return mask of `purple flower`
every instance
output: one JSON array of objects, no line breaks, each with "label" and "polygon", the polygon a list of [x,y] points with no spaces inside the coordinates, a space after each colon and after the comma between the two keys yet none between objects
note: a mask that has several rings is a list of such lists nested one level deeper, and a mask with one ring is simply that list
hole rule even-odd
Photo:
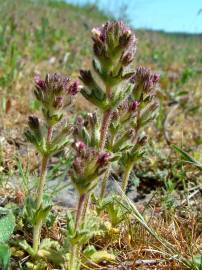
[{"label": "purple flower", "polygon": [[124,55],[122,57],[121,62],[124,66],[128,66],[133,60],[134,59],[134,55],[133,51],[130,51],[128,52]]},{"label": "purple flower", "polygon": [[43,91],[44,89],[45,91],[46,84],[45,86],[45,81],[41,79],[40,75],[35,75],[34,78],[35,84],[37,88]]},{"label": "purple flower", "polygon": [[155,83],[159,82],[160,78],[160,74],[156,73],[154,73],[153,76],[153,83]]},{"label": "purple flower", "polygon": [[135,112],[137,109],[139,105],[139,102],[137,101],[132,101],[129,105],[128,111],[131,112]]},{"label": "purple flower", "polygon": [[148,68],[146,68],[141,66],[137,68],[135,74],[131,77],[130,81],[131,83],[136,85],[136,88],[143,86],[142,87],[145,92],[149,92],[154,88],[155,88],[160,79],[160,75],[156,73],[152,73],[152,71]]},{"label": "purple flower", "polygon": [[82,142],[83,141],[78,141],[75,145],[76,153],[74,161],[71,168],[69,172],[72,180],[76,188],[79,192],[81,194],[88,192],[94,188],[97,182],[99,176],[103,174],[106,171],[108,163],[110,160],[110,154],[105,152],[100,152],[96,149],[89,147]]},{"label": "purple flower", "polygon": [[73,96],[75,95],[80,91],[81,87],[81,86],[78,80],[71,82],[70,83],[68,87],[68,93]]},{"label": "purple flower", "polygon": [[[120,61],[121,61],[123,65],[127,66],[128,65],[133,61],[136,48],[136,40],[135,36],[132,32],[129,27],[128,27],[121,21],[115,22],[117,21],[112,21],[114,22],[108,22],[100,27],[98,28],[93,28],[92,31],[93,47],[94,53],[98,58],[103,59],[105,58],[108,62],[109,59],[114,57],[114,54],[121,55]],[[120,53],[116,52],[120,51]]]},{"label": "purple flower", "polygon": [[97,161],[100,166],[104,166],[107,162],[108,163],[110,156],[110,154],[106,152],[101,152],[100,154],[99,152],[98,160]]},{"label": "purple flower", "polygon": [[49,125],[53,125],[60,121],[63,115],[63,111],[71,102],[71,97],[77,93],[80,89],[80,85],[78,80],[73,82],[70,78],[59,73],[46,74],[44,81],[41,79],[40,75],[36,75],[34,79],[35,83],[35,89],[34,93],[36,97],[41,103],[44,116]]},{"label": "purple flower", "polygon": [[101,26],[102,27],[94,28],[92,30],[92,38],[96,44],[98,41],[102,43],[107,42],[109,43],[110,36],[120,43],[118,44],[124,47],[128,45],[132,41],[134,41],[134,36],[132,33],[132,32],[129,27],[128,27],[121,21],[115,22],[117,21],[112,21],[114,22],[108,22]]},{"label": "purple flower", "polygon": [[79,115],[78,117],[77,115],[76,121],[76,125],[81,126],[83,126],[85,121],[84,121],[83,117]]},{"label": "purple flower", "polygon": [[45,78],[45,80],[42,80],[39,75],[36,75],[34,79],[35,80],[35,84],[38,92],[41,90],[46,90],[46,95],[55,97],[56,96],[65,96],[67,93],[72,96],[77,94],[81,88],[81,86],[78,80],[72,81],[70,78],[59,73],[55,73],[51,74],[47,74]]},{"label": "purple flower", "polygon": [[86,151],[87,146],[81,141],[77,141],[75,144],[75,149],[76,149],[78,153],[80,153],[84,152],[85,149]]}]

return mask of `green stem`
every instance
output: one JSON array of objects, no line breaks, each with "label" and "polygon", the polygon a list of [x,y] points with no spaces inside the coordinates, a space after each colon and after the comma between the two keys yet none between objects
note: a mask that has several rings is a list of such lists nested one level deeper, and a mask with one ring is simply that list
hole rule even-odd
[{"label": "green stem", "polygon": [[128,184],[129,178],[132,171],[133,167],[134,164],[132,163],[128,165],[125,169],[123,176],[122,185],[122,189],[125,194],[126,192],[126,191]]},{"label": "green stem", "polygon": [[[43,201],[43,196],[46,179],[47,173],[47,168],[49,157],[48,155],[43,155],[42,159],[41,170],[39,181],[39,184],[37,189],[36,210],[39,210]],[[35,225],[33,229],[33,250],[35,254],[37,254],[39,245],[40,243],[41,230],[43,222],[42,220],[39,220]],[[47,144],[50,143],[52,136],[52,127],[49,127],[48,129],[47,140]]]},{"label": "green stem", "polygon": [[91,193],[87,194],[86,195],[86,196],[83,210],[82,215],[83,222],[85,225],[86,215],[88,211],[91,199]]},{"label": "green stem", "polygon": [[43,200],[43,193],[46,179],[47,173],[47,166],[49,157],[45,155],[42,158],[41,171],[40,180],[39,178],[39,183],[37,191],[37,208],[38,210],[41,205]]},{"label": "green stem", "polygon": [[109,165],[104,175],[104,177],[102,181],[102,183],[100,195],[100,196],[101,201],[104,197],[106,188],[107,181],[109,177],[111,168],[111,166]]},{"label": "green stem", "polygon": [[[88,195],[84,194],[82,195],[80,195],[78,204],[76,214],[75,228],[75,232],[80,229],[81,225],[82,218],[84,218],[84,211],[86,211],[85,207],[85,203],[86,205],[88,199]],[[68,270],[79,270],[80,261],[80,257],[81,247],[79,244],[76,244],[72,245],[70,253],[69,265]]]}]

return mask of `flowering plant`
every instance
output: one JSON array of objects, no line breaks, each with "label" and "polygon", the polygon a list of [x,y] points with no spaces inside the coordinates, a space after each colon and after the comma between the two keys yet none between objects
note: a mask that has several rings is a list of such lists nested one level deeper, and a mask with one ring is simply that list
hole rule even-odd
[{"label": "flowering plant", "polygon": [[[122,168],[123,175],[122,188],[125,193],[130,175],[137,160],[143,156],[144,152],[143,146],[145,145],[147,138],[142,132],[145,126],[153,120],[158,106],[157,97],[157,87],[159,79],[159,75],[142,66],[133,71],[131,64],[134,60],[136,48],[136,38],[133,32],[122,22],[108,22],[100,27],[92,30],[93,49],[92,70],[80,70],[81,86],[78,80],[74,81],[58,73],[48,74],[43,81],[38,74],[35,78],[35,96],[40,103],[44,120],[43,122],[34,116],[30,116],[28,123],[29,128],[25,131],[25,136],[36,148],[42,157],[41,170],[36,195],[36,216],[33,228],[33,254],[37,254],[39,246],[42,225],[50,208],[43,207],[43,197],[48,161],[51,155],[61,150],[67,145],[73,152],[73,161],[69,173],[72,182],[79,196],[77,208],[73,222],[71,218],[67,226],[72,235],[70,243],[68,270],[79,270],[81,263],[81,253],[84,242],[75,240],[85,226],[86,217],[91,199],[91,194],[98,183],[98,180],[102,178],[102,184],[100,197],[101,203],[105,193],[106,184],[114,163]],[[59,124],[63,118],[65,109],[71,102],[72,97],[79,92],[98,109],[95,112],[77,116],[74,125],[69,124],[62,128],[58,128]],[[113,223],[118,224],[121,219],[119,209],[110,205]]]}]

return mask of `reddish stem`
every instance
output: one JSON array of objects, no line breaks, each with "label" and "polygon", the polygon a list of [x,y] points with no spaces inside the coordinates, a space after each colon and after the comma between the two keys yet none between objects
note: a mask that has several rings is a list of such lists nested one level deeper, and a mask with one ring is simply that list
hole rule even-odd
[{"label": "reddish stem", "polygon": [[84,195],[80,195],[77,209],[76,217],[75,230],[77,230],[79,228],[81,220],[82,214],[84,207],[86,196],[86,194],[82,194]]},{"label": "reddish stem", "polygon": [[100,143],[99,147],[101,151],[102,150],[104,149],[107,137],[108,129],[109,127],[112,114],[112,110],[110,108],[108,111],[104,112],[103,116],[102,123],[100,131]]}]

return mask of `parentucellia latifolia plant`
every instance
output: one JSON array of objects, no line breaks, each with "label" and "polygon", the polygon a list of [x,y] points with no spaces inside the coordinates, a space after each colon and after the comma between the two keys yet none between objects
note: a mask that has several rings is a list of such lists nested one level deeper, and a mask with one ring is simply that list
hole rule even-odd
[{"label": "parentucellia latifolia plant", "polygon": [[[135,163],[143,154],[143,147],[146,141],[146,136],[142,136],[142,130],[148,123],[154,119],[156,110],[158,106],[156,98],[157,88],[157,84],[159,80],[159,75],[150,71],[149,69],[143,67],[139,67],[135,70],[132,69],[132,63],[134,59],[136,50],[136,38],[134,34],[123,22],[109,22],[99,28],[92,29],[93,49],[94,55],[92,61],[92,70],[80,70],[80,78],[84,85],[81,91],[82,95],[97,108],[98,114],[102,121],[97,120],[96,111],[90,116],[82,120],[80,116],[76,123],[76,135],[87,144],[100,150],[104,150],[117,157],[123,172],[122,188],[125,193],[129,178]],[[107,180],[110,174],[112,162],[110,162],[102,181],[101,192],[100,197],[103,198],[105,192]],[[101,125],[97,124],[101,122]]]},{"label": "parentucellia latifolia plant", "polygon": [[79,90],[79,85],[78,81],[71,81],[69,78],[57,73],[46,75],[45,80],[42,80],[38,74],[35,78],[35,88],[34,92],[36,99],[40,102],[43,116],[43,121],[40,121],[36,116],[30,116],[28,123],[29,128],[25,132],[26,139],[33,144],[41,155],[41,169],[36,192],[35,208],[35,212],[33,216],[33,250],[34,254],[37,254],[40,242],[41,229],[44,221],[52,205],[44,206],[43,199],[45,184],[46,183],[47,167],[49,159],[52,155],[62,150],[65,146],[71,142],[69,136],[70,132],[70,128],[68,125],[58,130],[58,124],[63,118],[64,109],[71,103],[72,96],[74,96]]},{"label": "parentucellia latifolia plant", "polygon": [[[33,254],[37,255],[40,243],[41,231],[42,226],[51,207],[44,204],[43,199],[48,163],[51,156],[67,147],[72,149],[74,158],[68,174],[79,196],[78,203],[74,219],[67,218],[68,237],[69,249],[68,270],[80,270],[83,246],[88,242],[89,238],[85,235],[86,230],[86,219],[91,201],[91,196],[96,186],[101,183],[99,201],[104,199],[106,184],[112,170],[121,168],[123,175],[122,188],[125,193],[129,179],[135,164],[144,154],[144,148],[147,138],[143,132],[144,127],[154,119],[157,107],[157,87],[160,76],[143,67],[138,67],[135,71],[132,67],[136,49],[136,38],[133,32],[122,22],[108,22],[102,26],[92,30],[93,49],[92,70],[80,70],[80,80],[83,85],[57,73],[49,75],[43,80],[37,75],[35,79],[35,96],[41,105],[44,121],[39,121],[38,117],[30,116],[28,122],[29,128],[25,133],[26,137],[41,155],[41,169],[35,196],[35,203],[33,223]],[[79,92],[93,105],[94,112],[77,115],[73,125],[68,124],[64,127],[60,128],[64,114],[64,110],[71,102],[72,97]],[[84,234],[87,240],[83,242]]]}]

